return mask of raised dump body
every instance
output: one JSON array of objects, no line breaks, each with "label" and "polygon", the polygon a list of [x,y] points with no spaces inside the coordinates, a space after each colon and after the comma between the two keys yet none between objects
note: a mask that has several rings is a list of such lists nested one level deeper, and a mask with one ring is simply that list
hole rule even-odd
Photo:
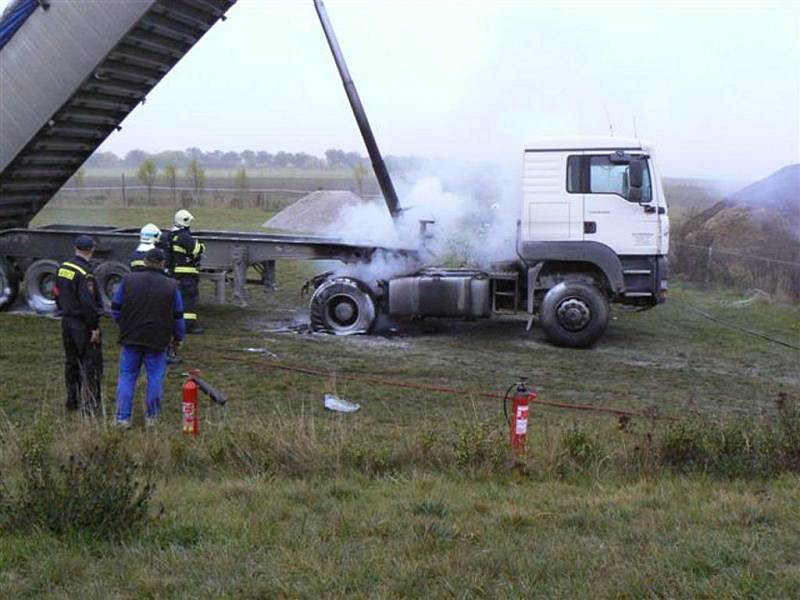
[{"label": "raised dump body", "polygon": [[77,2],[73,0],[17,0],[11,4],[0,22],[0,32],[5,32],[0,47],[0,229],[25,226],[166,74],[225,13],[236,0],[140,0],[128,2]]}]

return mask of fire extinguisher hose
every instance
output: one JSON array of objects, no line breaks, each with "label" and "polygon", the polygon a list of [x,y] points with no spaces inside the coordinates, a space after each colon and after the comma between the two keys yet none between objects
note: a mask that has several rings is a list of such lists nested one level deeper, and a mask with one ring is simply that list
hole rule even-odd
[{"label": "fire extinguisher hose", "polygon": [[507,425],[510,427],[511,423],[507,408],[507,401],[512,389],[519,384],[517,383],[512,383],[508,388],[505,393],[503,399],[503,410]]},{"label": "fire extinguisher hose", "polygon": [[199,376],[194,376],[193,378],[202,392],[206,394],[209,398],[220,406],[224,406],[227,402],[227,396]]},{"label": "fire extinguisher hose", "polygon": [[[503,395],[495,392],[489,392],[460,388],[455,388],[415,383],[404,381],[387,380],[366,374],[351,374],[336,372],[335,376],[340,379],[391,387],[421,390],[450,394],[465,395],[472,395],[489,398],[503,399]],[[603,413],[619,417],[638,418],[645,418],[658,420],[681,421],[680,417],[659,414],[653,411],[647,412],[642,412],[610,407],[553,401],[536,398],[532,403],[555,408]],[[276,362],[258,362],[244,361],[241,356],[222,359],[240,364],[244,363],[257,368],[270,370],[274,369],[320,377],[329,377],[334,373],[329,370],[325,371],[298,365],[292,365]]]}]

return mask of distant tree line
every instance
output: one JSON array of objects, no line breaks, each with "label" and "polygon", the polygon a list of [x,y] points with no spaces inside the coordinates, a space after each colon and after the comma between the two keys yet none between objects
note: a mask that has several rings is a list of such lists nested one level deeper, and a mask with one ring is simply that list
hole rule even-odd
[{"label": "distant tree line", "polygon": [[[364,169],[369,167],[369,159],[356,152],[348,152],[338,149],[328,149],[321,158],[304,152],[297,153],[281,151],[276,152],[245,150],[240,152],[215,150],[206,152],[198,148],[189,148],[185,150],[169,150],[156,153],[152,153],[139,149],[131,150],[121,157],[113,152],[101,152],[93,154],[86,163],[88,168],[97,167],[138,168],[143,164],[151,162],[160,170],[170,168],[184,170],[189,168],[193,164],[207,169],[220,168],[286,168],[309,169]],[[412,169],[421,162],[419,158],[386,156],[385,160],[391,170],[403,171]]]}]

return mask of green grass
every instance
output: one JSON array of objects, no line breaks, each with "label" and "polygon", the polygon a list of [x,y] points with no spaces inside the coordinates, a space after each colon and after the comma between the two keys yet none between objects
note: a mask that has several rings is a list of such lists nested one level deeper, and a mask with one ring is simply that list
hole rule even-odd
[{"label": "green grass", "polygon": [[[520,374],[528,374],[542,399],[642,410],[653,407],[665,415],[696,413],[712,423],[742,417],[755,427],[774,418],[776,400],[800,402],[799,353],[712,323],[686,308],[689,303],[732,322],[797,342],[800,311],[796,306],[736,303],[743,295],[674,285],[669,303],[646,313],[615,312],[608,333],[593,350],[563,350],[547,344],[538,328],[527,334],[521,317],[474,323],[439,321],[397,324],[399,333],[345,338],[280,332],[282,326],[305,319],[305,303],[298,298],[300,283],[319,266],[311,263],[278,263],[278,293],[251,290],[250,307],[213,306],[206,288],[200,312],[208,334],[188,338],[180,367],[168,373],[162,427],[154,433],[142,430],[140,389],[133,430],[125,436],[125,445],[156,483],[153,512],[164,512],[120,543],[72,535],[0,533],[0,597],[343,597],[797,597],[800,592],[800,534],[796,511],[800,497],[798,475],[728,477],[634,462],[665,434],[665,424],[638,418],[623,432],[611,417],[534,407],[525,471],[507,468],[500,404],[472,393],[449,395],[342,379],[336,373],[369,374],[392,380],[500,392]],[[10,422],[0,427],[0,472],[14,487],[20,469],[18,439],[34,425],[49,425],[57,457],[80,451],[106,436],[107,424],[84,423],[63,414],[62,354],[57,320],[5,312],[0,315],[0,406]],[[202,403],[202,436],[194,441],[180,437],[180,370],[196,366],[231,399],[225,410]],[[172,209],[91,210],[45,209],[38,223],[65,221],[137,225],[151,220],[168,224]],[[255,229],[267,218],[264,212],[197,210],[198,226]],[[111,413],[118,355],[112,323],[104,323],[106,408]],[[322,410],[322,395],[330,390],[363,406],[357,414],[335,415]],[[269,368],[274,360],[246,348],[268,348],[282,362],[331,372],[323,379]]]},{"label": "green grass", "polygon": [[[349,169],[320,169],[276,168],[259,167],[245,169],[249,180],[284,180],[305,179],[328,180],[353,180],[353,172]],[[86,170],[85,176],[87,181],[91,179],[109,179],[118,180],[121,174],[125,173],[127,179],[133,185],[138,184],[137,175],[138,167],[113,167],[91,168]],[[208,179],[233,179],[238,168],[209,168],[204,170]],[[178,169],[178,179],[183,177],[185,171]],[[163,172],[159,171],[158,177],[163,177]]]},{"label": "green grass", "polygon": [[[757,484],[721,485],[705,479],[672,479],[623,485],[497,482],[434,476],[395,480],[344,478],[317,480],[275,480],[260,478],[197,481],[186,477],[176,478],[159,498],[167,515],[146,529],[138,539],[119,545],[60,539],[43,534],[4,539],[0,551],[0,584],[6,597],[288,597],[630,597],[732,598],[737,597],[797,597],[800,537],[796,518],[785,508],[800,501],[796,479],[774,480],[767,493]],[[438,504],[447,509],[433,514],[415,509],[423,503]]]},{"label": "green grass", "polygon": [[[122,208],[101,206],[93,207],[80,206],[78,207],[47,207],[38,214],[31,224],[32,227],[39,227],[55,223],[64,224],[85,224],[89,218],[94,225],[114,225],[122,227],[139,227],[149,222],[153,222],[164,228],[170,228],[176,208],[163,206]],[[223,229],[239,231],[266,231],[260,226],[271,217],[273,213],[255,209],[228,209],[204,207],[194,207],[190,210],[195,218],[193,225],[194,229]]]}]

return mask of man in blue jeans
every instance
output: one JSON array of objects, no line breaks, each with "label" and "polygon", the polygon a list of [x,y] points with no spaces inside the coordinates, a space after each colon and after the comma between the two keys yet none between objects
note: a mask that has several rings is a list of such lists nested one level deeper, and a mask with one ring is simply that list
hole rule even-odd
[{"label": "man in blue jeans", "polygon": [[150,427],[155,424],[160,413],[164,379],[167,362],[167,349],[172,339],[181,342],[185,334],[182,299],[177,282],[164,273],[165,259],[162,249],[153,248],[143,257],[146,269],[126,275],[115,291],[112,303],[112,316],[120,329],[119,342],[122,346],[116,398],[116,424],[124,429],[131,426],[132,404],[138,377],[143,363],[147,374],[146,407],[145,424]]}]

